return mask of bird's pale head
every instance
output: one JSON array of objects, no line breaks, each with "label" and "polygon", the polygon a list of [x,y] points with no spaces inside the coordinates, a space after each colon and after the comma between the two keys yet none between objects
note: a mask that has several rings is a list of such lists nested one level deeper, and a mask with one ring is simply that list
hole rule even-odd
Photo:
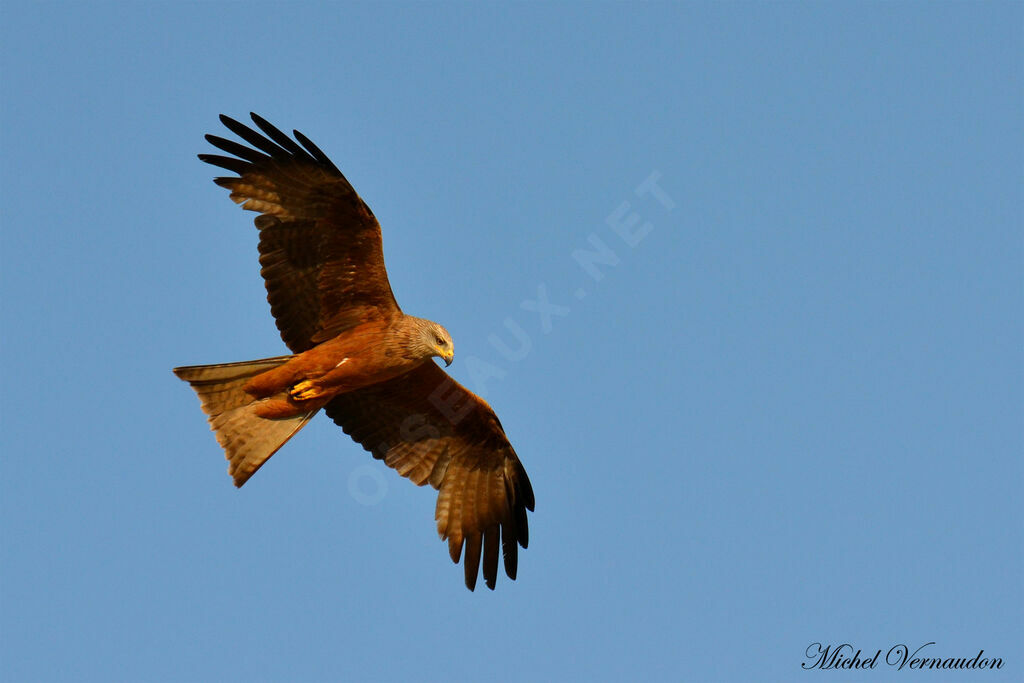
[{"label": "bird's pale head", "polygon": [[450,366],[454,357],[454,345],[450,334],[443,326],[428,320],[419,319],[417,326],[418,335],[417,346],[424,357],[438,357],[445,361],[446,366]]}]

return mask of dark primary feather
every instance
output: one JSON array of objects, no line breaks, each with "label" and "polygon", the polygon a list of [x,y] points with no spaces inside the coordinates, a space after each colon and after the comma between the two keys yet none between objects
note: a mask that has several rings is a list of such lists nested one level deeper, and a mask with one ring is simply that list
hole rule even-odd
[{"label": "dark primary feather", "polygon": [[297,130],[293,130],[293,134],[298,141],[308,150],[319,163],[340,173],[330,160],[316,145]]},{"label": "dark primary feather", "polygon": [[388,282],[383,257],[380,228],[374,216],[334,164],[316,145],[296,130],[295,141],[254,113],[252,119],[263,134],[229,117],[220,116],[225,126],[252,147],[211,134],[206,137],[211,144],[230,155],[200,154],[200,160],[236,173],[239,177],[217,177],[215,183],[230,190],[232,199],[247,209],[262,213],[255,222],[260,232],[260,260],[271,309],[285,343],[294,353],[302,352],[359,323],[392,317],[400,312]]},{"label": "dark primary feather", "polygon": [[[325,406],[325,412],[364,448],[419,486],[428,483],[439,490],[436,513],[439,535],[449,542],[449,554],[456,564],[463,556],[467,588],[474,589],[482,556],[484,580],[490,589],[495,587],[500,546],[507,576],[515,580],[517,571],[517,546],[528,547],[527,510],[534,510],[534,496],[530,481],[489,405],[456,382],[430,360],[409,373],[383,383],[340,395]],[[438,405],[453,406],[445,412]]]},{"label": "dark primary feather", "polygon": [[[250,113],[250,115],[259,128],[276,143],[296,156],[303,156],[307,153],[294,141],[277,128],[255,113]],[[240,126],[242,124],[235,124]]]},{"label": "dark primary feather", "polygon": [[[198,158],[202,161],[239,174],[245,173],[249,168],[250,164],[242,160],[231,157],[226,157],[221,155],[205,154],[199,154]],[[223,179],[219,178],[215,180],[230,180],[234,181],[238,179]],[[225,186],[221,183],[217,183],[223,186]]]},{"label": "dark primary feather", "polygon": [[236,142],[210,134],[204,136],[207,141],[224,151],[250,162],[264,164],[270,160],[270,157]]},{"label": "dark primary feather", "polygon": [[300,160],[305,155],[302,149],[295,143],[282,134],[275,128],[261,119],[257,120],[256,114],[250,113],[254,120],[261,129],[260,120],[274,131],[271,136],[277,144],[272,142],[247,126],[223,114],[220,117],[221,122],[230,130],[247,142],[271,156],[281,156],[289,153]]}]

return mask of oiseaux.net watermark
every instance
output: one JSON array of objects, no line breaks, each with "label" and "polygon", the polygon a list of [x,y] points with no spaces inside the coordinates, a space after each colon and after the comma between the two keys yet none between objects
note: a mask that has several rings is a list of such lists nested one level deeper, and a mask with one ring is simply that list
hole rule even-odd
[{"label": "oiseaux.net watermark", "polygon": [[[546,335],[553,331],[555,318],[564,318],[572,312],[571,300],[583,301],[595,285],[605,279],[608,270],[620,266],[626,253],[642,244],[655,229],[655,221],[675,209],[677,204],[661,183],[662,174],[653,169],[632,191],[629,196],[619,201],[605,219],[605,230],[593,231],[585,236],[585,244],[570,251],[568,262],[581,271],[589,281],[562,296],[553,297],[544,281],[534,286],[535,295],[520,302],[518,312],[504,316],[500,330],[487,335],[488,343],[498,356],[487,361],[476,355],[468,355],[463,363],[468,377],[468,389],[485,398],[492,383],[506,378],[510,367],[525,360],[534,348],[534,339],[524,324]],[[378,505],[387,495],[388,483],[377,467],[365,462],[354,468],[348,476],[348,490],[353,499],[363,505]],[[454,385],[449,381],[437,387],[429,396],[430,403],[451,424],[456,424],[472,410],[472,401],[458,400],[461,392],[453,391]],[[429,436],[432,429],[423,415],[409,415],[400,427],[403,435]],[[530,323],[523,323],[523,312],[529,313]],[[386,445],[375,451],[383,455]]]}]

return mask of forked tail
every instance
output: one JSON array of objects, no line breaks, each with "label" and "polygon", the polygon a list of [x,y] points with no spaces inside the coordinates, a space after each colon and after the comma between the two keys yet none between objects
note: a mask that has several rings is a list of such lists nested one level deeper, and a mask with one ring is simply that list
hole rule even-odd
[{"label": "forked tail", "polygon": [[256,414],[256,409],[268,399],[257,400],[242,389],[250,378],[280,365],[289,360],[291,355],[252,361],[213,365],[180,367],[173,370],[177,377],[189,383],[199,396],[204,411],[220,445],[224,448],[229,464],[229,471],[237,487],[241,487],[261,466],[313,417],[317,411],[281,419],[267,419]]}]

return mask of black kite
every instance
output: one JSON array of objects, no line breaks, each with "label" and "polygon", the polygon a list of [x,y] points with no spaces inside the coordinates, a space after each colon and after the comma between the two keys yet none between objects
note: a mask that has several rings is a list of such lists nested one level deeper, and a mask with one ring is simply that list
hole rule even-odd
[{"label": "black kite", "polygon": [[403,314],[395,300],[385,270],[380,226],[369,208],[325,154],[297,130],[292,139],[254,113],[251,118],[264,135],[224,115],[220,121],[252,147],[212,135],[205,139],[231,156],[199,154],[201,160],[235,173],[239,176],[214,178],[242,208],[258,212],[260,262],[271,309],[284,342],[295,355],[246,362],[175,368],[175,375],[191,384],[230,463],[229,472],[238,488],[321,409],[367,451],[418,485],[429,483],[439,491],[435,516],[440,537],[447,540],[452,561],[458,563],[465,544],[465,583],[473,591],[482,554],[484,579],[489,589],[495,587],[500,542],[507,576],[516,579],[518,546],[528,547],[527,510],[534,510],[534,494],[526,473],[490,405],[449,377],[431,358],[453,361],[453,342],[440,324]]}]

